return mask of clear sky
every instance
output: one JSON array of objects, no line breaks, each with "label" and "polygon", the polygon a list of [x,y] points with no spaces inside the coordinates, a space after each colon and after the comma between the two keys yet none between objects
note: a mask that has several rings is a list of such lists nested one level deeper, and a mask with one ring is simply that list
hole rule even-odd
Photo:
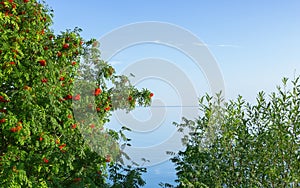
[{"label": "clear sky", "polygon": [[[100,0],[74,0],[70,1],[54,0],[47,0],[48,5],[54,9],[54,22],[53,29],[57,32],[70,28],[79,27],[83,29],[82,36],[87,39],[92,38],[98,39],[115,29],[125,25],[138,22],[151,21],[164,22],[176,25],[188,30],[199,38],[202,42],[206,44],[211,53],[215,58],[221,71],[225,85],[226,99],[235,99],[239,93],[249,101],[253,102],[257,93],[262,90],[268,92],[275,91],[276,85],[281,84],[281,79],[285,76],[291,78],[300,73],[300,1],[296,0],[281,1],[277,0],[248,0],[244,1],[232,0],[194,0],[186,1],[162,0],[140,1],[136,0],[120,1],[112,0],[108,1]],[[201,75],[193,72],[194,68],[186,57],[178,55],[178,52],[159,46],[145,44],[137,48],[130,48],[120,53],[111,61],[116,67],[118,71],[124,70],[130,63],[149,56],[161,57],[170,61],[184,71],[197,89],[198,96],[206,92],[208,87],[205,83],[205,78]],[[165,105],[174,105],[178,104],[176,97],[176,85],[171,86],[161,80],[156,83],[154,78],[145,83]],[[148,187],[157,187],[158,178],[161,177],[161,181],[172,181],[174,174],[167,162],[150,168],[147,177]],[[177,112],[169,112],[173,115],[168,115],[160,126],[161,132],[169,129],[166,124],[171,124],[172,121],[180,121]],[[162,138],[163,132],[158,133],[155,138],[155,132],[152,130],[141,135],[136,135],[137,140],[145,136],[157,139]],[[148,110],[135,112],[142,117],[152,115]],[[172,87],[172,92],[168,92],[168,86]],[[146,144],[156,144],[150,142]]]},{"label": "clear sky", "polygon": [[225,1],[217,0],[203,1],[205,0],[185,1],[158,0],[144,1],[133,0],[125,1],[120,1],[112,0],[108,1],[98,0],[73,1],[49,0],[46,2],[55,10],[54,27],[55,31],[60,31],[66,28],[73,28],[77,26],[83,29],[82,35],[86,38],[98,38],[112,30],[127,24],[145,21],[157,21],[166,22],[178,25],[190,31],[199,37],[204,43],[208,44],[209,48],[216,59],[222,71],[228,95],[234,97],[238,94],[242,94],[246,97],[251,97],[256,94],[258,90],[266,90],[271,91],[275,85],[279,84],[282,76],[293,76],[295,68],[299,75],[300,69],[300,55],[299,51],[300,37],[300,2],[296,0],[281,1],[277,0],[259,0],[243,1],[233,0]]}]

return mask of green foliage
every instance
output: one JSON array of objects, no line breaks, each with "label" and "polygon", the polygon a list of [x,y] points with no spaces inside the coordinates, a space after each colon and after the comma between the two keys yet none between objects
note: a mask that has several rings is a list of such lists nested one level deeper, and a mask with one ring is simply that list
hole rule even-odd
[{"label": "green foliage", "polygon": [[270,94],[269,98],[266,97],[264,92],[260,92],[256,99],[256,104],[251,105],[244,100],[241,96],[235,101],[230,101],[226,103],[218,96],[214,98],[207,96],[200,98],[200,109],[203,114],[194,121],[184,119],[181,124],[174,123],[180,130],[189,129],[190,131],[183,140],[186,145],[186,149],[173,156],[172,161],[176,166],[178,187],[298,187],[300,179],[300,111],[300,92],[299,77],[289,86],[286,78],[283,79],[283,87],[278,87],[276,92]]},{"label": "green foliage", "polygon": [[110,172],[110,176],[109,178],[112,182],[113,183],[111,187],[114,188],[125,188],[129,186],[133,188],[138,188],[145,185],[146,183],[141,177],[142,173],[144,173],[146,172],[146,168],[139,167],[133,169],[132,166],[129,165],[125,166],[119,163],[113,163],[115,164],[111,164],[109,172]]},{"label": "green foliage", "polygon": [[[150,91],[144,89],[140,91],[132,86],[126,77],[117,75],[112,67],[100,59],[100,54],[95,45],[95,40],[85,41],[80,35],[80,29],[68,30],[56,36],[50,29],[53,14],[44,3],[40,3],[34,0],[5,0],[0,2],[0,119],[0,187],[108,187],[108,169],[115,160],[123,156],[119,146],[119,140],[128,140],[122,130],[115,131],[103,126],[109,121],[111,111],[117,109],[133,110],[137,102],[141,105],[149,105],[151,100]],[[130,168],[126,177],[121,180],[129,187],[142,184],[140,177],[142,170]],[[121,98],[115,99],[117,93],[122,93]],[[89,62],[94,64],[95,68],[87,66]],[[78,86],[85,89],[78,91]],[[82,56],[86,61],[80,61]],[[131,96],[131,101],[126,99]],[[122,90],[127,92],[118,92]]]}]

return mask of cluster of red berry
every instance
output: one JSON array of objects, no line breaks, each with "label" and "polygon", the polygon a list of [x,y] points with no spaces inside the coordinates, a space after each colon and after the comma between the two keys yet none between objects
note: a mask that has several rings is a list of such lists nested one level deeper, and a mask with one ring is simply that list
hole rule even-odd
[{"label": "cluster of red berry", "polygon": [[21,124],[22,124],[22,122],[18,122],[16,126],[11,128],[10,131],[14,133],[17,132],[18,132],[23,128]]},{"label": "cluster of red berry", "polygon": [[82,95],[78,94],[74,96],[73,96],[70,94],[67,95],[67,96],[62,99],[60,99],[60,101],[67,100],[72,100],[72,99],[77,101],[80,100],[81,96]]},{"label": "cluster of red berry", "polygon": [[4,99],[4,97],[2,96],[0,96],[0,102],[6,103],[7,102],[11,102],[8,100]]}]

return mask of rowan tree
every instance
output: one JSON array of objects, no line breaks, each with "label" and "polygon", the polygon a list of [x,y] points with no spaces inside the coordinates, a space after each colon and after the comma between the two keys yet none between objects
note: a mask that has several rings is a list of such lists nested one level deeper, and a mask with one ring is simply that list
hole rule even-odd
[{"label": "rowan tree", "polygon": [[[107,173],[109,166],[114,167],[116,161],[122,157],[122,152],[119,146],[121,138],[126,145],[128,140],[123,132],[126,127],[119,131],[113,130],[105,126],[113,110],[120,109],[133,110],[136,104],[147,106],[151,100],[151,92],[146,89],[139,90],[132,86],[127,77],[117,75],[113,67],[101,59],[96,40],[85,40],[80,35],[81,29],[77,28],[56,34],[51,29],[53,12],[45,3],[34,0],[2,0],[0,4],[0,121],[0,187],[7,187],[106,187],[110,185],[106,182],[109,177]],[[130,179],[140,179],[140,173],[146,169],[121,167],[131,173],[136,171],[136,175]],[[142,185],[145,181],[140,181],[128,186]],[[124,177],[121,181],[125,181]]]}]

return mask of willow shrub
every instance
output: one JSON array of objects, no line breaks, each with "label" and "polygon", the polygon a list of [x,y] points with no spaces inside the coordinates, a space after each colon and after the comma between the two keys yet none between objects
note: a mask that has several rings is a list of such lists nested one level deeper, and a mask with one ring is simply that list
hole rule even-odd
[{"label": "willow shrub", "polygon": [[[300,92],[299,77],[290,82],[285,77],[283,80],[283,85],[277,87],[277,91],[267,96],[264,92],[260,92],[257,97],[255,104],[249,104],[240,96],[235,101],[224,102],[218,94],[217,97],[205,96],[200,99],[200,108],[202,115],[195,120],[188,120],[184,118],[182,124],[175,123],[181,133],[188,128],[189,134],[182,139],[186,146],[185,150],[173,156],[172,161],[176,166],[178,187],[298,187],[300,179]],[[166,187],[173,187],[168,184],[161,184]]]}]

